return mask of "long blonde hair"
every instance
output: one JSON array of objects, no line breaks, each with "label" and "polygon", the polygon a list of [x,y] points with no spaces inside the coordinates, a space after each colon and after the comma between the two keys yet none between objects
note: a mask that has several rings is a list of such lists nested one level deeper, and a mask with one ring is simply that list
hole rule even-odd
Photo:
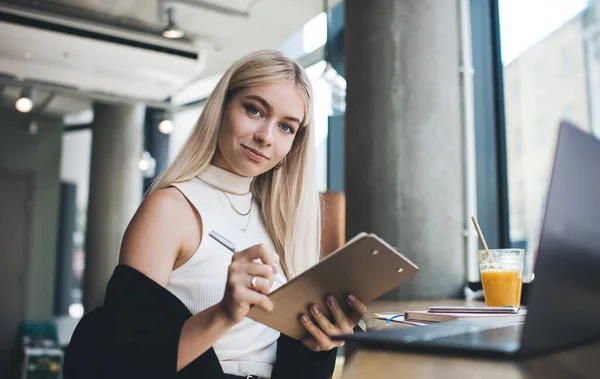
[{"label": "long blonde hair", "polygon": [[275,51],[259,51],[246,56],[233,64],[224,74],[208,98],[205,106],[192,132],[173,162],[159,177],[151,187],[150,192],[165,188],[174,183],[190,180],[209,166],[217,149],[217,142],[225,106],[232,95],[240,89],[279,81],[291,81],[296,84],[304,100],[305,106],[305,117],[297,133],[290,151],[280,168],[275,168],[256,177],[253,181],[251,190],[260,208],[263,222],[274,244],[285,274],[290,279],[317,262],[320,250],[320,208],[315,165],[315,147],[313,127],[312,94],[310,82],[305,72],[298,64]]}]

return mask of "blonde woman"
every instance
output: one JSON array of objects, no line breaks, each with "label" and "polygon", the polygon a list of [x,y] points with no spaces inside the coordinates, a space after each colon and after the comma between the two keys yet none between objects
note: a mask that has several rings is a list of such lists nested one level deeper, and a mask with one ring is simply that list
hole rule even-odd
[{"label": "blonde woman", "polygon": [[[104,305],[85,316],[77,327],[66,355],[65,379],[86,378],[326,378],[332,375],[338,343],[329,339],[333,334],[350,333],[365,311],[365,306],[351,294],[345,299],[326,299],[335,319],[330,322],[315,305],[299,318],[308,331],[308,337],[299,342],[245,317],[252,305],[270,311],[274,307],[267,294],[318,261],[319,251],[319,205],[315,174],[311,96],[310,83],[303,69],[277,52],[261,51],[244,57],[227,70],[210,96],[195,128],[175,160],[156,182],[129,225],[123,239],[119,262],[107,286]],[[221,236],[236,246],[233,253],[217,241]],[[345,315],[338,301],[349,302],[354,314]]]}]

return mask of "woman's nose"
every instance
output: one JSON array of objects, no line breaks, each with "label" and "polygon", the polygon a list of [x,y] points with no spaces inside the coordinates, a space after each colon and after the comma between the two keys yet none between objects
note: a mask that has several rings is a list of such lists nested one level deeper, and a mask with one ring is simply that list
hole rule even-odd
[{"label": "woman's nose", "polygon": [[268,145],[272,144],[273,136],[273,125],[270,123],[265,123],[267,124],[263,125],[260,129],[255,132],[254,137],[255,141],[259,143],[264,145]]}]

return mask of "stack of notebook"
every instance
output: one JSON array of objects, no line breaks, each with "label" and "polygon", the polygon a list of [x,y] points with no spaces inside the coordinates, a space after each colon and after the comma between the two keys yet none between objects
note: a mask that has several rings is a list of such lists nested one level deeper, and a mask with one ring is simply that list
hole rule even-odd
[{"label": "stack of notebook", "polygon": [[459,320],[491,322],[525,322],[526,310],[521,308],[516,314],[498,313],[476,313],[430,312],[426,310],[413,311],[409,311],[400,314],[386,313],[376,314],[377,318],[385,320],[389,322],[397,322],[415,325],[422,325]]}]

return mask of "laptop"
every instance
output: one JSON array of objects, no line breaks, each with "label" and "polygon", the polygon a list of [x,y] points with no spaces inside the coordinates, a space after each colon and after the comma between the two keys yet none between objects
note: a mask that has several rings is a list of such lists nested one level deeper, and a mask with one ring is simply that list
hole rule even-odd
[{"label": "laptop", "polygon": [[535,280],[531,282],[527,316],[524,323],[502,324],[459,321],[408,328],[389,329],[337,336],[333,339],[346,341],[352,345],[367,348],[401,350],[426,353],[492,357],[512,359],[540,355],[600,340],[600,141],[567,122],[562,122],[555,151],[554,164],[547,197],[537,259],[535,265]]}]

